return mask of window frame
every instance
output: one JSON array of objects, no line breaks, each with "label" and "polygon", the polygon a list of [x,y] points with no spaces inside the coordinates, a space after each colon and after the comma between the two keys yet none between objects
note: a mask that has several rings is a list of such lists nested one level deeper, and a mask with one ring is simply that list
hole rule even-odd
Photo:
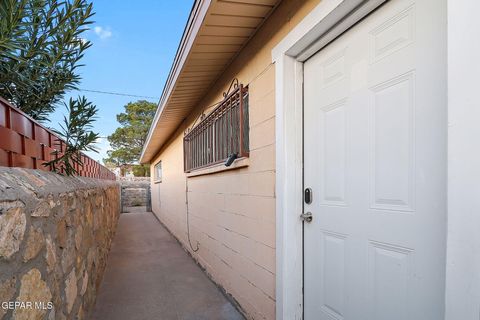
[{"label": "window frame", "polygon": [[[233,152],[237,150],[237,159],[245,158],[249,158],[249,92],[248,87],[238,83],[230,94],[224,94],[224,99],[206,116],[202,116],[201,121],[192,128],[186,131],[183,141],[184,172],[187,173],[210,168],[226,161]],[[222,139],[217,138],[222,135]]]},{"label": "window frame", "polygon": [[[159,160],[154,166],[153,179],[155,184],[156,183],[161,183],[162,181],[163,175],[163,171],[162,160]],[[160,169],[160,177],[158,174],[158,165]]]}]

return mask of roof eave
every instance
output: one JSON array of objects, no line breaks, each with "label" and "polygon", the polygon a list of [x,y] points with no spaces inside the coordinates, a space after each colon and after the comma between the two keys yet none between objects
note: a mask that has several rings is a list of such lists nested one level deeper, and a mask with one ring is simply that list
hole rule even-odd
[{"label": "roof eave", "polygon": [[149,148],[153,133],[157,125],[163,110],[173,89],[177,79],[181,72],[191,49],[198,32],[205,18],[211,3],[211,0],[196,0],[194,3],[180,43],[166,82],[158,105],[157,110],[149,130],[145,144],[144,144],[140,158],[140,163],[145,164],[150,162],[154,156],[154,155],[147,156],[146,153],[148,148]]}]

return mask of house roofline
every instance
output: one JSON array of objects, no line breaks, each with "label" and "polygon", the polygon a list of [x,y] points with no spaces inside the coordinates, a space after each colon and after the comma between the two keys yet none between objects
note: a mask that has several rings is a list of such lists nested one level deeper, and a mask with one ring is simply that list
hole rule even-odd
[{"label": "house roofline", "polygon": [[151,141],[152,136],[165,106],[171,94],[177,79],[181,72],[192,47],[197,34],[206,16],[211,0],[195,0],[190,13],[188,21],[186,25],[171,68],[163,89],[153,121],[148,133],[147,138],[142,150],[139,162],[143,164],[150,162],[152,158],[145,159],[146,150]]},{"label": "house roofline", "polygon": [[[216,0],[196,0],[191,11],[187,24],[166,82],[140,158],[140,163],[150,163],[174,133],[195,107],[206,95],[209,87],[216,83],[219,78],[275,10],[281,0],[262,0],[260,4],[250,0],[220,1]],[[237,11],[234,19],[228,19],[229,13]],[[234,29],[224,28],[228,26]]]}]

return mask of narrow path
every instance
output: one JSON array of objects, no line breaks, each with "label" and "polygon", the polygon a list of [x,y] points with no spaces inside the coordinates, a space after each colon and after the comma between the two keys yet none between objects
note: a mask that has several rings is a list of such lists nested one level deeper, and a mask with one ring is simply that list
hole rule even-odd
[{"label": "narrow path", "polygon": [[243,317],[207,277],[171,235],[156,219],[151,213],[123,213],[120,218],[118,228],[108,260],[107,267],[99,292],[95,308],[92,314],[91,320],[155,320],[183,319],[187,320],[244,319]]}]

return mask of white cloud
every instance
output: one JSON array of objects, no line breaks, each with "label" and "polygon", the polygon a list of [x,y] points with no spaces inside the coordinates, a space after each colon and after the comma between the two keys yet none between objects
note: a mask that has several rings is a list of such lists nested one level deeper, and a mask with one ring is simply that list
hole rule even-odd
[{"label": "white cloud", "polygon": [[112,33],[110,29],[109,28],[105,28],[100,26],[95,26],[93,30],[94,30],[95,34],[101,38],[99,39],[106,39],[111,37],[112,35]]}]

